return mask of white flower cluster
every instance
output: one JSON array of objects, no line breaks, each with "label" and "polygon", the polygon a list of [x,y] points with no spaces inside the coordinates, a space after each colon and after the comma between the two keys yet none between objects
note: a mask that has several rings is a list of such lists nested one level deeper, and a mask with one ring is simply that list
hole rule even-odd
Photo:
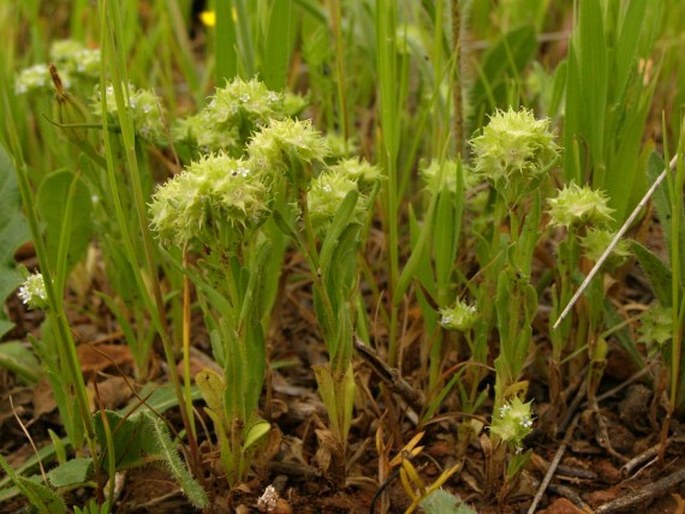
[{"label": "white flower cluster", "polygon": [[47,305],[47,293],[43,277],[43,275],[39,273],[35,273],[28,276],[18,290],[18,296],[22,302],[30,308],[45,308]]}]

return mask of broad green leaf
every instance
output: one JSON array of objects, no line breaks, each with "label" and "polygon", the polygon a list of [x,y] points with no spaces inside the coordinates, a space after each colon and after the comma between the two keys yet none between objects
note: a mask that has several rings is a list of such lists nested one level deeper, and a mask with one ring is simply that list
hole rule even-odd
[{"label": "broad green leaf", "polygon": [[454,495],[443,489],[437,489],[424,498],[420,503],[421,508],[428,514],[474,514],[477,512],[461,501],[458,496]]},{"label": "broad green leaf", "polygon": [[[21,208],[21,198],[16,179],[15,169],[11,159],[4,147],[0,144],[0,302],[4,303],[5,299],[19,286],[22,280],[22,276],[14,267],[14,253],[19,246],[30,239],[29,229]],[[0,338],[14,326],[7,318],[4,309],[0,309]]]},{"label": "broad green leaf", "polygon": [[[129,406],[123,408],[119,413],[124,416],[134,414],[137,410],[144,409],[146,405],[154,411],[160,414],[178,405],[178,397],[174,388],[171,384],[163,385],[148,383],[139,391],[138,396],[145,400],[145,405],[141,405],[137,398],[132,401]],[[191,389],[191,399],[196,400],[201,398],[200,392],[198,388],[194,386]]]},{"label": "broad green leaf", "polygon": [[91,476],[93,472],[93,462],[92,458],[81,457],[77,457],[58,466],[47,473],[48,479],[51,485],[56,488],[63,487],[73,487],[85,483]]},{"label": "broad green leaf", "polygon": [[[141,465],[155,452],[154,439],[150,433],[146,418],[138,412],[126,418],[117,412],[111,411],[104,411],[111,430],[116,464],[116,469],[124,469]],[[100,460],[103,466],[107,461],[107,447],[104,427],[101,415],[97,412],[94,423],[96,439],[103,450]]]},{"label": "broad green leaf", "polygon": [[220,375],[210,369],[206,368],[195,375],[195,381],[208,407],[217,413],[223,413],[223,407],[224,381]]},{"label": "broad green leaf", "polygon": [[90,241],[92,226],[90,213],[92,205],[88,190],[81,180],[70,171],[62,170],[47,175],[40,185],[36,197],[36,208],[41,218],[45,223],[45,236],[49,262],[53,264],[58,262],[58,253],[63,227],[63,221],[66,215],[69,193],[73,181],[78,180],[71,202],[71,226],[67,227],[69,244],[67,262],[67,270],[83,257]]},{"label": "broad green leaf", "polygon": [[32,351],[19,341],[12,341],[0,344],[0,366],[11,371],[24,382],[31,384],[35,383],[40,379],[41,373],[40,364]]},{"label": "broad green leaf", "polygon": [[654,253],[636,241],[632,241],[631,250],[635,255],[649,280],[655,295],[663,307],[672,307],[672,272]]}]

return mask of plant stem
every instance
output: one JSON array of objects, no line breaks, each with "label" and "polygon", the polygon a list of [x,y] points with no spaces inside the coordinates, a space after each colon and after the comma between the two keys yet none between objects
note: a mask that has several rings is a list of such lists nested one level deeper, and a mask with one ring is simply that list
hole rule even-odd
[{"label": "plant stem", "polygon": [[463,145],[464,141],[463,130],[462,88],[461,75],[461,53],[462,41],[461,26],[462,20],[460,4],[460,0],[451,0],[452,26],[452,39],[455,75],[453,83],[454,127],[454,135],[457,155],[460,156],[463,152]]}]

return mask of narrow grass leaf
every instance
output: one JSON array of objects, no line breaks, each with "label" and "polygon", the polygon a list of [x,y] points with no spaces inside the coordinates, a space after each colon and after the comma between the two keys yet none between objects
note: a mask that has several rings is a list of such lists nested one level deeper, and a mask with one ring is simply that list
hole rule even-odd
[{"label": "narrow grass leaf", "polygon": [[215,63],[216,83],[217,87],[221,87],[226,81],[231,79],[237,75],[237,46],[236,29],[233,17],[233,0],[221,0],[216,2],[216,25],[214,33],[215,35]]},{"label": "narrow grass leaf", "polygon": [[294,43],[295,27],[295,12],[293,0],[276,0],[271,3],[268,25],[266,32],[265,50],[262,65],[262,78],[269,89],[276,91],[284,90],[287,85],[287,77],[291,54]]}]

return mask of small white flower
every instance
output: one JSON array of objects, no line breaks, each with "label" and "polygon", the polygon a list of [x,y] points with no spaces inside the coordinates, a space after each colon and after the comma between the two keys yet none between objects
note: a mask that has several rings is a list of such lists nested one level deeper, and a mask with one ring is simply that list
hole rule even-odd
[{"label": "small white flower", "polygon": [[47,305],[47,293],[43,277],[39,272],[28,276],[20,287],[18,292],[18,296],[22,302],[30,308],[45,308]]}]

